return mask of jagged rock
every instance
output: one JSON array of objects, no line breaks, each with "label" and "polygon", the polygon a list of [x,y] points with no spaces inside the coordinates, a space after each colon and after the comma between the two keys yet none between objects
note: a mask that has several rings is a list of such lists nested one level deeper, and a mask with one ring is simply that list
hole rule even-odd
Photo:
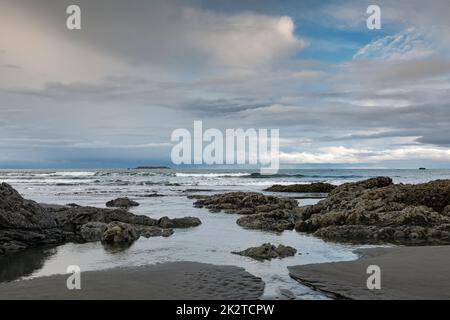
[{"label": "jagged rock", "polygon": [[108,207],[127,208],[135,206],[139,206],[139,203],[130,199],[127,197],[121,197],[107,202],[106,205]]},{"label": "jagged rock", "polygon": [[101,237],[101,241],[107,243],[119,244],[126,243],[131,243],[138,239],[140,235],[139,234],[135,227],[129,224],[121,222],[115,221],[106,225],[106,228]]},{"label": "jagged rock", "polygon": [[201,220],[195,217],[189,217],[177,218],[171,219],[167,217],[163,217],[158,220],[158,226],[162,228],[188,228],[197,226],[201,224]]},{"label": "jagged rock", "polygon": [[19,193],[8,184],[2,183],[0,186],[0,227],[8,229],[25,229],[34,230],[56,228],[57,226],[55,219],[50,215],[40,206],[34,201],[23,199]]},{"label": "jagged rock", "polygon": [[57,222],[53,216],[35,202],[30,200],[23,199],[17,191],[12,188],[9,184],[3,183],[0,186],[0,255],[13,252],[30,247],[62,243],[64,240],[64,236],[62,232],[58,227]]},{"label": "jagged rock", "polygon": [[198,200],[194,204],[195,207],[204,207],[208,209],[212,212],[218,212],[222,211],[226,213],[232,213],[245,215],[250,214],[255,214],[265,212],[269,212],[278,209],[292,209],[298,206],[298,203],[295,199],[281,198],[271,196],[267,196],[260,193],[248,192],[233,192],[229,193],[207,196]]},{"label": "jagged rock", "polygon": [[285,246],[280,244],[278,247],[275,246],[270,243],[266,243],[258,247],[252,247],[242,251],[238,252],[231,252],[234,254],[238,254],[238,255],[250,257],[257,260],[270,260],[274,258],[278,258],[281,259],[287,257],[296,255],[297,250],[289,246]]},{"label": "jagged rock", "polygon": [[294,228],[296,220],[296,214],[291,210],[273,210],[273,211],[250,215],[244,216],[239,218],[236,222],[239,225],[245,228],[252,229],[267,230],[276,231],[291,230]]},{"label": "jagged rock", "polygon": [[349,183],[339,186],[330,193],[328,198],[314,205],[297,209],[297,221],[295,230],[305,232],[312,232],[316,235],[323,238],[340,241],[378,242],[395,242],[407,244],[448,243],[448,232],[445,226],[450,223],[450,216],[448,216],[448,206],[450,202],[450,180],[439,180],[417,185],[393,184],[390,178],[381,177],[355,183]]},{"label": "jagged rock", "polygon": [[200,219],[191,217],[172,219],[167,218],[163,220],[162,226],[158,226],[159,220],[153,219],[147,216],[134,214],[122,209],[104,209],[92,207],[54,205],[46,204],[39,204],[33,201],[24,199],[9,185],[4,183],[0,185],[0,256],[31,247],[61,244],[67,242],[85,242],[102,240],[107,241],[120,241],[129,242],[141,235],[145,237],[156,236],[168,237],[174,232],[169,226],[170,222],[175,228],[183,228],[200,225]]},{"label": "jagged rock", "polygon": [[329,193],[337,187],[331,184],[318,182],[320,183],[303,184],[283,185],[274,185],[264,190],[264,191],[277,192],[281,192],[304,193]]},{"label": "jagged rock", "polygon": [[59,227],[65,231],[76,232],[83,225],[89,222],[98,222],[109,223],[115,221],[120,221],[125,223],[150,226],[153,226],[157,224],[157,220],[143,215],[137,215],[122,209],[106,209],[91,207],[72,207],[49,205],[43,205],[47,210],[50,213],[55,217]]}]

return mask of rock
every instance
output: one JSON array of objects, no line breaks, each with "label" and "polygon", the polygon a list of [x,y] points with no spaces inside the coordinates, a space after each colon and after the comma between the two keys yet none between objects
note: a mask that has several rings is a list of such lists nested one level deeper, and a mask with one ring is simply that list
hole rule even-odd
[{"label": "rock", "polygon": [[330,240],[375,243],[391,242],[405,244],[444,244],[448,243],[446,230],[439,229],[450,223],[450,216],[448,216],[448,207],[450,203],[450,180],[439,180],[417,185],[393,184],[390,178],[380,177],[354,183],[347,183],[337,187],[329,194],[328,198],[314,205],[297,209],[297,220],[295,228],[297,231],[313,233],[317,236]]},{"label": "rock", "polygon": [[8,184],[2,183],[0,186],[0,228],[15,229],[24,229],[35,230],[56,228],[57,226],[55,219],[50,215],[39,205],[33,201],[23,199],[19,193]]},{"label": "rock", "polygon": [[132,243],[140,237],[139,233],[136,228],[129,224],[121,222],[115,221],[108,224],[101,237],[101,241],[103,242],[117,244],[128,243]]},{"label": "rock", "polygon": [[238,254],[238,255],[250,257],[257,260],[270,260],[274,258],[282,259],[283,258],[296,255],[297,250],[289,246],[285,246],[280,244],[278,247],[275,246],[270,243],[266,243],[258,247],[252,247],[242,251],[238,252],[231,252],[234,254]]},{"label": "rock", "polygon": [[160,197],[164,197],[165,195],[157,193],[158,192],[153,192],[155,193],[151,193],[143,195],[143,197],[149,198]]},{"label": "rock", "polygon": [[441,214],[445,216],[446,216],[450,217],[450,205],[447,205],[443,210]]},{"label": "rock", "polygon": [[201,224],[201,220],[195,217],[189,217],[177,218],[171,219],[167,217],[163,217],[158,220],[158,226],[162,228],[188,228],[197,226]]},{"label": "rock", "polygon": [[244,215],[251,214],[255,214],[265,212],[269,212],[278,209],[292,209],[298,206],[298,203],[295,199],[281,198],[271,196],[267,196],[260,193],[248,192],[233,192],[229,193],[207,196],[197,200],[194,204],[195,207],[206,208],[213,212],[218,212],[222,211],[226,213],[240,214]]},{"label": "rock", "polygon": [[294,228],[296,220],[296,216],[294,212],[290,210],[273,210],[273,211],[250,215],[244,216],[239,218],[236,222],[239,225],[245,228],[250,229],[268,230],[275,231],[291,230]]},{"label": "rock", "polygon": [[100,241],[104,232],[106,231],[107,225],[106,223],[98,222],[88,222],[80,227],[80,234],[83,240],[87,242],[89,242]]},{"label": "rock", "polygon": [[206,207],[212,212],[221,212],[245,215],[237,220],[237,224],[245,228],[251,229],[268,230],[274,231],[293,230],[296,220],[296,210],[298,207],[298,202],[294,199],[274,197],[252,192],[233,192],[210,196],[204,196],[195,202],[193,206],[200,207]]},{"label": "rock", "polygon": [[[119,241],[129,242],[142,234],[144,237],[159,236],[167,237],[174,233],[168,225],[173,225],[174,228],[185,228],[200,225],[200,219],[191,217],[172,219],[166,218],[161,221],[142,215],[136,215],[122,209],[106,209],[91,207],[55,205],[47,204],[39,204],[33,201],[24,199],[9,185],[4,183],[0,185],[0,255],[8,254],[31,247],[56,245],[68,242],[86,242],[103,240],[108,241]],[[158,226],[159,221],[164,227]]]},{"label": "rock", "polygon": [[81,206],[75,203],[70,203],[65,206],[72,207],[79,207]]},{"label": "rock", "polygon": [[295,300],[296,298],[295,294],[290,291],[290,290],[282,288],[279,288],[279,292],[281,297],[279,298],[286,300]]},{"label": "rock", "polygon": [[139,206],[139,203],[135,201],[131,200],[127,197],[121,197],[107,202],[106,205],[108,207],[127,208],[135,206]]},{"label": "rock", "polygon": [[170,229],[166,228],[166,229],[154,226],[148,226],[150,227],[144,226],[138,226],[137,229],[140,235],[146,238],[153,237],[161,236],[163,237],[167,237],[171,236],[174,232],[174,230],[169,228]]},{"label": "rock", "polygon": [[0,255],[10,253],[30,247],[57,244],[64,242],[64,236],[62,232],[58,227],[56,219],[37,203],[30,200],[23,199],[17,191],[12,188],[9,184],[3,183],[0,186]]},{"label": "rock", "polygon": [[318,182],[320,183],[303,184],[283,185],[274,185],[264,190],[264,191],[277,192],[281,192],[304,193],[329,193],[337,187],[331,184]]}]

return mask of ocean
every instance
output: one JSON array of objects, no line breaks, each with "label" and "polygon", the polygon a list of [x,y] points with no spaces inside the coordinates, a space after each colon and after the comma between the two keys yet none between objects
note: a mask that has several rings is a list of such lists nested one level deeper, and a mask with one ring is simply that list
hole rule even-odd
[{"label": "ocean", "polygon": [[[439,179],[450,179],[450,170],[345,170],[341,169],[329,170],[286,169],[273,176],[261,176],[255,171],[235,170],[169,170],[163,169],[145,170],[0,170],[0,182],[9,183],[21,193],[25,198],[44,203],[65,204],[71,203],[100,207],[104,207],[107,201],[122,196],[127,196],[139,202],[141,206],[130,209],[133,213],[147,215],[153,218],[195,216],[201,219],[203,225],[189,229],[177,229],[171,237],[142,238],[126,249],[104,248],[101,243],[67,244],[52,248],[25,251],[0,260],[0,282],[64,273],[68,265],[79,265],[82,271],[97,270],[125,266],[134,266],[173,261],[193,261],[216,264],[241,266],[251,273],[262,278],[266,285],[264,298],[280,298],[287,293],[299,299],[328,299],[324,295],[305,287],[289,277],[286,266],[356,259],[355,249],[369,246],[363,246],[326,242],[313,236],[290,231],[279,233],[244,229],[236,224],[237,214],[211,213],[204,209],[192,207],[193,201],[186,196],[220,193],[234,191],[248,191],[261,192],[265,188],[275,184],[322,182],[337,184],[380,176],[389,176],[397,183],[419,183]],[[290,245],[298,250],[297,255],[285,259],[260,262],[230,253],[266,243]],[[299,197],[300,206],[317,203],[321,199],[313,199],[301,194],[275,194],[279,196]]]}]

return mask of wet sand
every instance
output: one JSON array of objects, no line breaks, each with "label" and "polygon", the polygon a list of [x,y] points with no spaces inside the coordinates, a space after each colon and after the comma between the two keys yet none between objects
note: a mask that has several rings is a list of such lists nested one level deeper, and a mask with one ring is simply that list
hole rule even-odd
[{"label": "wet sand", "polygon": [[252,275],[241,268],[233,266],[221,266],[192,262],[174,262],[138,267],[117,268],[106,270],[81,272],[81,290],[68,290],[66,284],[69,275],[57,275],[0,284],[0,299],[56,299],[60,300],[73,299],[162,299],[256,299],[260,298],[264,290],[264,282],[259,278]]},{"label": "wet sand", "polygon": [[[411,300],[424,299],[450,299],[450,246],[427,246],[425,247],[408,247],[378,248],[358,250],[361,255],[361,259],[354,261],[306,265],[289,267],[290,276],[302,283],[338,298],[355,299],[406,299]],[[378,265],[381,269],[381,290],[367,290],[366,280],[370,275],[366,273],[367,267],[371,265]]]}]

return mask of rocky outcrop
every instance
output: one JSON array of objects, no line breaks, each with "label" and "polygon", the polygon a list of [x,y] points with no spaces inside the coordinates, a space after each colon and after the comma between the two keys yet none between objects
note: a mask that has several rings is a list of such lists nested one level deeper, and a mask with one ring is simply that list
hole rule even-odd
[{"label": "rocky outcrop", "polygon": [[0,256],[27,248],[48,245],[55,245],[67,242],[80,242],[103,241],[107,243],[131,242],[142,236],[146,237],[161,236],[166,237],[173,234],[173,228],[186,228],[201,225],[199,218],[190,217],[170,219],[166,217],[158,220],[142,215],[136,215],[124,209],[104,209],[92,207],[54,205],[40,204],[30,200],[23,199],[19,193],[8,184],[4,183],[0,185]]},{"label": "rocky outcrop", "polygon": [[163,237],[167,237],[171,236],[174,232],[174,230],[170,228],[163,228],[155,226],[146,226],[138,225],[136,226],[135,226],[137,230],[141,236],[147,238],[160,236]]},{"label": "rocky outcrop", "polygon": [[238,255],[250,257],[257,260],[270,260],[276,258],[280,259],[291,256],[295,255],[297,251],[295,248],[288,246],[281,245],[281,244],[277,247],[270,243],[266,243],[258,247],[252,247],[242,251],[238,252],[231,252],[234,254],[238,254]]},{"label": "rocky outcrop", "polygon": [[107,227],[107,224],[102,222],[89,222],[85,224],[83,224],[80,228],[80,233],[81,237],[85,242],[89,242],[100,241]]},{"label": "rocky outcrop", "polygon": [[259,193],[247,192],[232,192],[229,193],[207,196],[197,200],[194,204],[195,207],[206,208],[213,212],[218,212],[222,211],[226,213],[239,214],[244,215],[255,214],[272,211],[278,209],[285,209],[289,210],[298,206],[298,202],[293,199],[273,197],[274,196],[267,196]]},{"label": "rocky outcrop", "polygon": [[338,187],[330,193],[328,198],[315,205],[305,207],[297,210],[297,222],[295,227],[296,231],[309,232],[326,239],[341,241],[351,241],[375,243],[384,242],[390,242],[408,244],[421,244],[450,243],[450,218],[448,214],[448,206],[450,202],[450,180],[439,180],[417,185],[399,184],[394,185],[390,178],[381,177],[355,183],[348,183]]},{"label": "rocky outcrop", "polygon": [[337,187],[331,184],[318,182],[320,183],[303,184],[281,185],[274,185],[264,190],[264,191],[277,192],[281,192],[304,193],[329,193]]},{"label": "rocky outcrop", "polygon": [[236,223],[241,226],[248,229],[255,229],[262,230],[277,231],[292,230],[295,225],[297,217],[294,210],[282,210],[279,209],[268,212],[260,213],[259,214],[247,215],[239,218]]},{"label": "rocky outcrop", "polygon": [[129,224],[115,221],[108,224],[103,232],[101,236],[101,241],[106,243],[119,244],[123,244],[132,243],[140,237],[139,233],[135,227]]},{"label": "rocky outcrop", "polygon": [[135,206],[139,206],[139,203],[130,199],[127,197],[121,197],[107,202],[106,205],[108,207],[125,208],[129,208]]},{"label": "rocky outcrop", "polygon": [[0,255],[24,249],[31,246],[52,245],[64,242],[64,235],[62,231],[58,226],[56,219],[43,208],[34,201],[23,199],[19,193],[6,183],[0,184]]},{"label": "rocky outcrop", "polygon": [[416,185],[402,184],[394,184],[389,177],[378,177],[358,182],[346,183],[336,187],[329,193],[327,198],[314,205],[298,208],[296,200],[267,196],[257,193],[234,192],[211,196],[205,196],[197,200],[194,205],[198,207],[204,207],[213,212],[237,213],[243,215],[237,220],[237,224],[245,228],[274,231],[292,230],[295,226],[296,231],[311,233],[322,238],[336,241],[366,243],[432,244],[450,244],[450,180],[439,180]]},{"label": "rocky outcrop", "polygon": [[162,228],[187,228],[199,226],[201,223],[200,219],[199,219],[195,217],[191,217],[175,218],[171,219],[167,217],[163,217],[158,220],[158,226]]},{"label": "rocky outcrop", "polygon": [[237,220],[237,224],[245,228],[252,229],[276,231],[291,230],[294,228],[296,221],[296,210],[298,207],[298,202],[294,199],[274,197],[252,192],[233,192],[209,196],[203,196],[193,204],[197,207],[204,207],[208,209],[212,212],[223,212],[233,214],[244,215]]}]

